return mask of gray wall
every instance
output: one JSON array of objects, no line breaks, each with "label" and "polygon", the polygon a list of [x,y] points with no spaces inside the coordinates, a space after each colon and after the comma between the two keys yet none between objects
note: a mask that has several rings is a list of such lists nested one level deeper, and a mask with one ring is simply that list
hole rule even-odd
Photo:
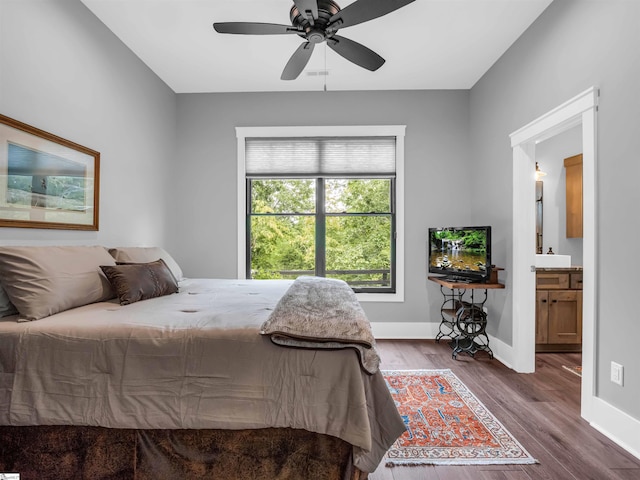
[{"label": "gray wall", "polygon": [[[634,211],[640,200],[637,180],[640,176],[640,163],[635,158],[640,150],[640,94],[640,57],[637,52],[640,45],[640,2],[628,1],[559,0],[552,3],[542,15],[471,90],[470,109],[472,139],[471,144],[478,167],[474,176],[496,185],[496,192],[475,204],[477,215],[490,209],[493,213],[493,223],[505,238],[506,268],[511,269],[510,237],[512,233],[512,154],[508,135],[543,114],[592,86],[600,87],[597,142],[597,236],[598,300],[596,346],[598,396],[636,418],[640,418],[640,376],[637,358],[637,316],[632,313],[633,304],[627,299],[640,289],[640,276],[632,274],[640,268],[638,256],[628,251],[610,251],[621,237],[632,239],[640,238],[640,224]],[[625,386],[621,387],[609,382],[609,368],[612,360],[625,365]],[[510,344],[512,319],[510,306],[503,311],[498,336]]]},{"label": "gray wall", "polygon": [[[173,189],[180,192],[179,202],[174,203],[168,217],[172,223],[170,242],[171,250],[176,252],[186,275],[194,277],[237,277],[237,225],[236,178],[237,160],[235,126],[314,125],[371,125],[397,124],[406,125],[405,150],[405,216],[406,294],[404,303],[367,303],[364,307],[372,321],[388,322],[439,321],[440,292],[426,281],[426,235],[428,227],[449,224],[468,224],[472,219],[469,203],[470,176],[467,167],[469,160],[468,91],[405,91],[401,92],[331,92],[231,94],[178,94],[178,152],[172,175],[175,182]],[[473,220],[483,221],[480,215]]]},{"label": "gray wall", "polygon": [[0,243],[99,244],[109,245],[130,244],[163,245],[166,225],[165,205],[172,199],[166,173],[168,164],[174,160],[175,132],[175,94],[135,56],[78,0],[0,0],[0,113],[101,152],[100,217],[100,232],[0,228]]}]

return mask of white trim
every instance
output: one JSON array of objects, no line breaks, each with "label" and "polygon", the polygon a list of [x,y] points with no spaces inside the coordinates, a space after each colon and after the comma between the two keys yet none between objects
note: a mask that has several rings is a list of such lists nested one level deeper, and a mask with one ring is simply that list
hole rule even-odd
[{"label": "white trim", "polygon": [[514,368],[520,372],[532,372],[535,368],[535,299],[533,295],[535,276],[530,267],[535,264],[535,250],[532,246],[535,233],[533,218],[533,182],[535,167],[535,143],[562,132],[576,125],[582,124],[583,159],[583,199],[584,203],[583,246],[583,369],[581,399],[581,416],[590,421],[595,398],[595,340],[597,303],[596,214],[596,120],[598,89],[592,87],[510,135],[513,149],[513,266],[513,348],[515,353]]},{"label": "white trim", "polygon": [[513,347],[507,344],[503,341],[498,338],[488,334],[489,341],[489,345],[493,353],[495,359],[501,362],[501,363],[509,368],[514,369],[513,365],[514,361],[514,354]]},{"label": "white trim", "polygon": [[[439,323],[419,321],[420,322],[371,322],[372,332],[376,340],[434,340],[439,332]],[[494,358],[506,366],[511,368],[513,352],[513,348],[494,336],[488,335],[489,343],[494,355]],[[449,342],[446,338],[441,342]]]},{"label": "white trim", "polygon": [[245,138],[250,137],[287,137],[360,136],[396,136],[396,142],[396,294],[357,293],[358,300],[365,302],[404,302],[404,278],[405,272],[404,259],[404,141],[406,126],[402,125],[372,125],[370,126],[292,126],[236,127],[237,147],[237,237],[237,272],[238,278],[245,278],[246,274],[245,241],[246,230],[245,219],[246,186],[245,163]]},{"label": "white trim", "polygon": [[512,147],[529,142],[533,139],[537,143],[547,139],[580,124],[581,118],[581,114],[595,107],[597,100],[597,88],[591,87],[564,103],[510,134],[511,142]]},{"label": "white trim", "polygon": [[245,246],[246,225],[245,224],[246,193],[245,162],[245,137],[237,134],[237,243],[238,247],[237,258],[237,274],[239,279],[246,278],[246,254],[244,250]]},{"label": "white trim", "polygon": [[[403,302],[404,300],[404,278],[399,276],[400,268],[397,268],[398,274],[396,281],[396,294],[384,293],[356,293],[356,297],[359,302],[363,303],[372,302],[370,303],[383,302],[392,302],[390,303]],[[402,286],[399,284],[402,280]],[[397,257],[398,256],[397,249],[396,250]]]},{"label": "white trim", "polygon": [[[513,366],[516,371],[523,373],[529,373],[535,371],[535,297],[532,292],[535,292],[535,276],[530,267],[535,264],[535,203],[530,199],[535,199],[535,144],[531,142],[524,144],[518,144],[513,149],[513,182],[519,190],[513,194],[513,256],[512,275],[513,335],[512,342],[514,349],[520,353],[513,358]],[[527,234],[530,226],[533,234]]]},{"label": "white trim", "polygon": [[627,451],[636,457],[640,458],[640,431],[640,420],[634,418],[599,398],[594,398],[593,413],[590,425]]},{"label": "white trim", "polygon": [[597,225],[597,153],[596,148],[597,128],[597,98],[594,98],[594,107],[582,114],[583,158],[583,212],[588,212],[583,215],[583,232],[583,260],[584,269],[583,274],[583,317],[582,366],[581,414],[586,420],[591,420],[593,413],[593,403],[596,399],[596,374],[597,370],[596,347],[597,321],[596,314],[598,306],[598,290]]},{"label": "white trim", "polygon": [[238,138],[255,137],[313,137],[336,136],[391,136],[404,137],[406,129],[405,125],[367,125],[363,126],[278,126],[236,127],[236,134]]}]

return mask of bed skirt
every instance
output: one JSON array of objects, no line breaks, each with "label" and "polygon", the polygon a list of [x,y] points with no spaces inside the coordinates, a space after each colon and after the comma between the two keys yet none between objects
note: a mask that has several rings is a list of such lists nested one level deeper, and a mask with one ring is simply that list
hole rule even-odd
[{"label": "bed skirt", "polygon": [[352,446],[339,438],[296,429],[276,428],[253,430],[145,430],[76,426],[0,426],[0,473],[21,473],[20,480],[72,479],[115,480],[212,479],[221,480],[250,479],[257,480],[364,480],[368,476],[352,465]]}]

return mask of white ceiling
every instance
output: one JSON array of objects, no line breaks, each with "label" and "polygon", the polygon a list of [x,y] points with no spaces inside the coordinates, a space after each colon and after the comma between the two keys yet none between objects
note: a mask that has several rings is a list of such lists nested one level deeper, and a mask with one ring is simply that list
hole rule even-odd
[{"label": "white ceiling", "polygon": [[[305,91],[323,90],[343,90],[466,89],[471,88],[553,0],[418,0],[392,13],[359,25],[341,29],[339,34],[368,47],[387,60],[377,72],[370,72],[347,61],[323,44],[317,46],[306,69],[295,81],[281,81],[280,75],[287,61],[303,40],[296,35],[259,36],[218,34],[211,28],[214,22],[240,21],[290,24],[289,15],[293,0],[80,0],[176,93],[200,92]],[[336,0],[343,9],[354,0]],[[318,75],[326,70],[328,75]]]}]

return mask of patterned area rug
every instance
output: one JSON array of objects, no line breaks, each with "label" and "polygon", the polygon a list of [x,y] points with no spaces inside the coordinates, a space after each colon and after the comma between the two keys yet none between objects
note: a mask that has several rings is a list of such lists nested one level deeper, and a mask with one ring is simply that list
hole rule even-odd
[{"label": "patterned area rug", "polygon": [[421,370],[387,371],[382,372],[399,411],[408,429],[394,444],[388,452],[385,460],[387,466],[404,465],[477,465],[500,464],[527,464],[538,463],[449,369],[437,370]]}]

